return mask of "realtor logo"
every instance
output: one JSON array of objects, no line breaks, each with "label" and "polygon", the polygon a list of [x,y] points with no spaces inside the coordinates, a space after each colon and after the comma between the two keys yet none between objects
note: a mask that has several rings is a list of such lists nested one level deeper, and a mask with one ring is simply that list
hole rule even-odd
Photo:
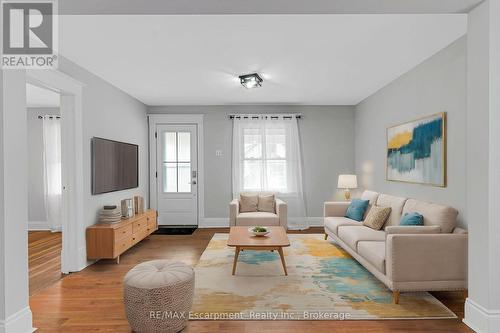
[{"label": "realtor logo", "polygon": [[57,4],[52,0],[23,2],[9,0],[11,1],[2,1],[3,35],[3,44],[2,69],[49,69],[57,67],[57,57],[56,53],[57,39],[57,16],[55,12],[57,11]]}]

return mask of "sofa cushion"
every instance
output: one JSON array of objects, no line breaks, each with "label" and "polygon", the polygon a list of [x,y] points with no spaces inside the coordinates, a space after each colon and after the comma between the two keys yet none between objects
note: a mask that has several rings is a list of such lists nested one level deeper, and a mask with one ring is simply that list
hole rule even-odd
[{"label": "sofa cushion", "polygon": [[412,212],[410,213],[404,213],[401,219],[400,224],[402,226],[423,226],[423,216],[420,214],[416,212]]},{"label": "sofa cushion", "polygon": [[386,235],[387,234],[438,234],[441,232],[441,228],[438,226],[389,226],[385,228]]},{"label": "sofa cushion", "polygon": [[266,212],[247,212],[245,213],[241,213],[237,216],[236,221],[236,225],[241,226],[279,226],[279,218],[277,214]]},{"label": "sofa cushion", "polygon": [[437,225],[441,227],[441,233],[450,233],[455,229],[458,212],[457,210],[449,206],[441,205],[417,200],[413,199],[408,199],[405,204],[403,209],[403,213],[417,212],[423,215],[424,221],[424,225]]},{"label": "sofa cushion", "polygon": [[340,226],[338,229],[338,237],[345,243],[355,251],[357,252],[357,246],[359,241],[385,241],[386,236],[384,231],[376,230],[361,225],[359,226]]},{"label": "sofa cushion", "polygon": [[327,229],[336,235],[338,235],[338,227],[341,226],[360,226],[361,224],[360,222],[344,217],[326,217],[324,220],[324,225],[326,229]]},{"label": "sofa cushion", "polygon": [[275,204],[275,197],[272,193],[271,195],[259,195],[258,198],[258,211],[263,212],[276,213]]},{"label": "sofa cushion", "polygon": [[353,199],[348,207],[346,212],[345,217],[355,220],[360,221],[362,221],[365,213],[368,206],[369,202],[368,200],[357,199]]},{"label": "sofa cushion", "polygon": [[380,194],[377,199],[377,206],[387,207],[391,207],[391,212],[384,226],[384,227],[391,225],[399,225],[402,214],[403,207],[407,199],[408,198],[394,196],[385,194]]},{"label": "sofa cushion", "polygon": [[386,245],[384,241],[360,241],[358,244],[358,254],[370,263],[381,272],[385,274],[385,247]]},{"label": "sofa cushion", "polygon": [[363,222],[363,226],[364,225],[371,228],[376,230],[380,230],[386,221],[391,211],[391,208],[389,207],[372,206],[369,213],[368,214]]},{"label": "sofa cushion", "polygon": [[371,207],[376,204],[379,193],[377,192],[366,190],[362,193],[361,198],[363,200],[369,200],[369,204],[367,209],[365,212],[364,218],[362,219],[365,219]]},{"label": "sofa cushion", "polygon": [[258,208],[258,195],[250,195],[240,194],[240,211],[241,213],[250,212],[257,212]]}]

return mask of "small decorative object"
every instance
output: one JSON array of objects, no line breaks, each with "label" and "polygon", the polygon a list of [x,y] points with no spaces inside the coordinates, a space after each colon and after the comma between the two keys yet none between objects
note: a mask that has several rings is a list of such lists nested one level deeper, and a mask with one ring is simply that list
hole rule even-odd
[{"label": "small decorative object", "polygon": [[121,201],[121,209],[122,217],[126,218],[130,218],[134,216],[134,210],[133,203],[133,199],[125,199]]},{"label": "small decorative object", "polygon": [[144,198],[141,196],[134,196],[134,202],[135,210],[135,214],[140,214],[144,213]]},{"label": "small decorative object", "polygon": [[269,234],[270,231],[265,227],[261,226],[257,226],[255,227],[251,227],[248,229],[250,233],[254,235],[255,236],[264,236],[268,234]]},{"label": "small decorative object", "polygon": [[350,189],[356,189],[357,187],[357,179],[356,175],[342,174],[338,176],[338,188],[340,189],[344,189],[344,196],[346,201],[350,200],[351,195],[350,193]]},{"label": "small decorative object", "polygon": [[104,206],[101,210],[100,209],[98,222],[101,223],[116,223],[121,221],[122,214],[121,213],[120,209],[118,209],[116,205],[111,205],[113,206]]},{"label": "small decorative object", "polygon": [[446,113],[442,112],[437,114],[388,128],[387,131],[387,161],[386,174],[387,180],[425,184],[435,186],[446,187]]}]

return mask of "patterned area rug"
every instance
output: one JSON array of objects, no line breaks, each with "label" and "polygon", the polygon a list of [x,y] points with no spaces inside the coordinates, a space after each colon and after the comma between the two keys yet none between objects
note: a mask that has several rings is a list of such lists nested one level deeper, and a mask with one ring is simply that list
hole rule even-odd
[{"label": "patterned area rug", "polygon": [[284,276],[278,253],[263,251],[244,251],[240,254],[236,275],[231,275],[234,253],[234,249],[226,246],[228,234],[215,234],[195,267],[196,277],[195,297],[191,319],[290,320],[331,320],[354,319],[397,319],[456,318],[453,312],[428,293],[402,293],[399,305],[392,304],[392,293],[388,289],[346,252],[334,243],[323,240],[323,235],[315,234],[297,234],[289,235],[291,246],[284,250],[289,276]]}]

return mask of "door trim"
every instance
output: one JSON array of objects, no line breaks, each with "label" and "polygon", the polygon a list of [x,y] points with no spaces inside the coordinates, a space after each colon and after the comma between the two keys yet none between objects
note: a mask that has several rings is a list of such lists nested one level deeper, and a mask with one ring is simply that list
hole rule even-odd
[{"label": "door trim", "polygon": [[84,191],[83,148],[83,132],[82,109],[83,91],[85,84],[64,73],[57,70],[42,71],[38,70],[26,70],[26,82],[37,86],[44,87],[59,93],[61,98],[60,109],[62,117],[62,180],[64,188],[63,193],[62,243],[61,260],[61,273],[77,272],[89,265],[86,254],[84,208],[85,195]]},{"label": "door trim", "polygon": [[149,199],[151,208],[156,210],[158,206],[157,195],[156,172],[157,161],[156,158],[156,141],[155,134],[157,125],[177,125],[196,124],[198,131],[197,135],[198,167],[198,225],[199,227],[204,219],[204,152],[203,137],[203,124],[204,114],[148,114],[149,136],[149,180],[150,184]]}]

